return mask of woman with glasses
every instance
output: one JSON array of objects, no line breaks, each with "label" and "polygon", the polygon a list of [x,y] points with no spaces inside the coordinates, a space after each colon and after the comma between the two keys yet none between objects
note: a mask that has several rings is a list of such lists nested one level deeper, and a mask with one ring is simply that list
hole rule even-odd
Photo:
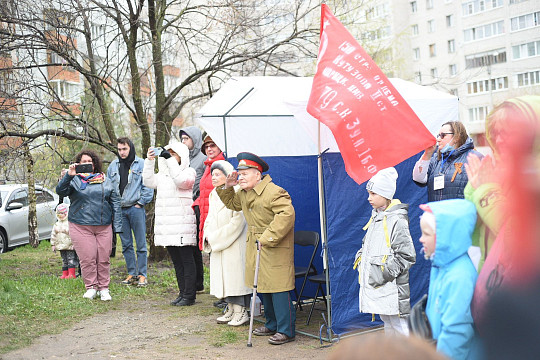
[{"label": "woman with glasses", "polygon": [[472,153],[481,158],[484,156],[474,150],[473,140],[468,136],[463,123],[456,121],[451,121],[443,124],[437,136],[437,144],[427,149],[415,165],[413,171],[413,180],[420,186],[428,186],[428,202],[458,198],[464,198],[464,189],[467,184],[468,180],[464,165],[467,163],[467,156]]}]

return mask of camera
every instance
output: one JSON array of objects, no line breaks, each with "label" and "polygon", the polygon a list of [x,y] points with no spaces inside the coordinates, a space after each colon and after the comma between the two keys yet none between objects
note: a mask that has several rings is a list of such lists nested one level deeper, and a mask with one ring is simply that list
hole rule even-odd
[{"label": "camera", "polygon": [[77,164],[75,167],[76,174],[77,173],[92,173],[93,171],[93,165],[90,163],[86,163],[84,164]]}]

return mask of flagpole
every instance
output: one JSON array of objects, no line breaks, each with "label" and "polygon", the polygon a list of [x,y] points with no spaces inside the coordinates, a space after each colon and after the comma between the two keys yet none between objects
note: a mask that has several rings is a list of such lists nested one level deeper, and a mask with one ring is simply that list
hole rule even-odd
[{"label": "flagpole", "polygon": [[332,342],[332,328],[331,305],[331,298],[329,278],[327,246],[327,233],[325,203],[324,181],[323,174],[323,167],[322,158],[323,152],[321,152],[321,122],[317,120],[318,128],[318,177],[320,220],[321,234],[323,254],[323,265],[326,283],[326,305],[328,317],[327,322],[327,333],[328,341]]}]

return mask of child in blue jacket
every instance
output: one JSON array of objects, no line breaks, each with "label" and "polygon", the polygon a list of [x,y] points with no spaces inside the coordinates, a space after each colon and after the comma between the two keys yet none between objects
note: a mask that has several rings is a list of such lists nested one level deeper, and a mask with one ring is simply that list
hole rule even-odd
[{"label": "child in blue jacket", "polygon": [[460,199],[454,199],[428,203],[420,207],[425,211],[420,220],[422,235],[420,239],[426,259],[431,259],[432,263],[426,311],[433,333],[433,337],[437,342],[437,350],[454,360],[463,359],[473,359],[477,358],[476,336],[470,306],[477,277],[477,272],[467,252],[471,244],[471,237],[476,221],[476,212],[474,204],[466,200]]}]

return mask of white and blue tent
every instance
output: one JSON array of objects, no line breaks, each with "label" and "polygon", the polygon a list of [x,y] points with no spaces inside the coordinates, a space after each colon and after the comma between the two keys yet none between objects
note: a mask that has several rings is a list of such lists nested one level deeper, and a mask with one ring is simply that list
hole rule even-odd
[{"label": "white and blue tent", "polygon": [[[227,153],[227,157],[234,165],[236,154],[245,151],[252,152],[264,158],[270,166],[269,172],[275,183],[283,187],[290,193],[296,212],[295,230],[312,230],[319,231],[325,245],[317,264],[319,271],[327,267],[330,281],[331,307],[328,315],[329,339],[334,334],[341,336],[351,331],[380,324],[372,321],[372,315],[358,313],[358,274],[351,266],[364,234],[363,227],[368,221],[371,213],[364,184],[358,185],[347,174],[338,148],[330,130],[307,113],[305,109],[311,90],[312,78],[300,77],[233,77],[197,112],[196,119],[199,125],[210,134],[218,146]],[[420,254],[419,205],[427,201],[426,189],[417,186],[412,180],[412,169],[420,154],[395,166],[399,174],[395,198],[409,204],[410,228],[417,252],[417,261],[410,271],[411,304],[415,303],[423,294],[427,293],[430,265]],[[399,79],[390,79],[392,83],[431,132],[435,135],[442,123],[458,119],[458,100],[455,96]],[[305,265],[309,260],[309,254],[297,252],[294,260]]]}]

